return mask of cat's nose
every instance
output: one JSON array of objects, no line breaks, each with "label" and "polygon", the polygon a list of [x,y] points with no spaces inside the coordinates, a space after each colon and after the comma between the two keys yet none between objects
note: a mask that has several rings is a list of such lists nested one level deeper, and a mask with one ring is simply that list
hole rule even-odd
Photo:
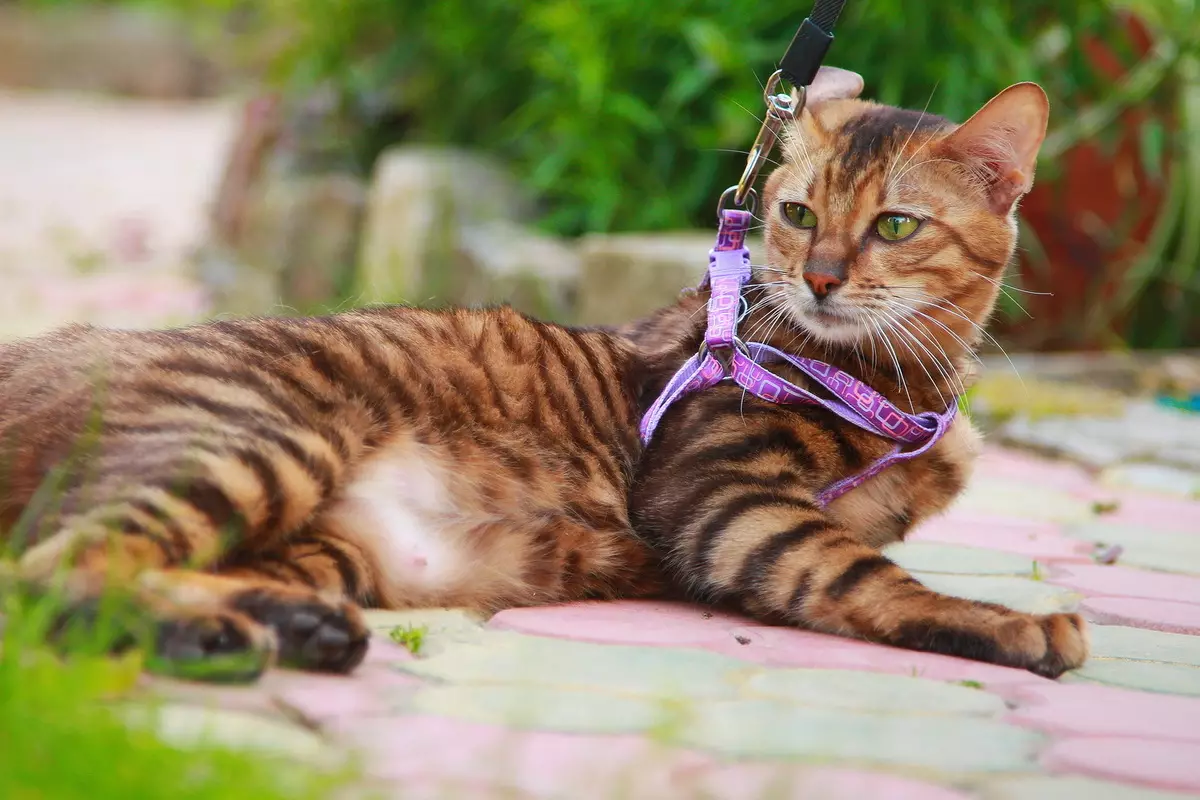
[{"label": "cat's nose", "polygon": [[805,272],[803,275],[804,280],[808,283],[815,295],[819,298],[827,295],[841,285],[842,281],[837,276],[822,272]]}]

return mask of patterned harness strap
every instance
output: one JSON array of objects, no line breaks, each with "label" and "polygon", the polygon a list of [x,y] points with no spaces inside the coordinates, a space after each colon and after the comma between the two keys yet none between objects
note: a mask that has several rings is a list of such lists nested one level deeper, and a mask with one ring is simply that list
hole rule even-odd
[{"label": "patterned harness strap", "polygon": [[[859,472],[838,481],[823,490],[816,500],[824,506],[892,465],[919,456],[933,446],[949,428],[958,409],[954,401],[943,413],[926,412],[914,415],[902,411],[882,395],[853,376],[829,364],[817,360],[793,356],[766,344],[739,340],[737,326],[743,287],[751,277],[749,253],[745,246],[745,236],[753,216],[746,210],[722,209],[716,245],[709,255],[709,267],[700,288],[711,287],[707,327],[702,348],[678,370],[640,422],[642,441],[648,444],[667,409],[683,396],[730,380],[758,398],[774,403],[819,405],[866,431],[896,441],[897,447]],[[763,365],[782,361],[790,364],[828,391],[830,396],[821,396],[772,373]]]}]

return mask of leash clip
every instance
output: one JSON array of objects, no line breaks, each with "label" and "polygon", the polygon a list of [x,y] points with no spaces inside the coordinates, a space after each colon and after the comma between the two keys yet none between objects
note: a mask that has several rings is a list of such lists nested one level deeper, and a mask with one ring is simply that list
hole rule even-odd
[{"label": "leash clip", "polygon": [[[732,187],[722,194],[717,210],[722,210],[727,195],[733,190],[732,200],[735,206],[742,207],[749,197],[755,197],[753,186],[763,165],[767,160],[778,139],[779,132],[785,123],[794,120],[797,113],[804,107],[805,87],[798,87],[799,103],[794,105],[792,95],[777,91],[784,80],[783,70],[777,70],[767,81],[763,95],[766,113],[755,140],[749,151],[745,168],[736,186]],[[749,210],[754,211],[753,200]]]}]

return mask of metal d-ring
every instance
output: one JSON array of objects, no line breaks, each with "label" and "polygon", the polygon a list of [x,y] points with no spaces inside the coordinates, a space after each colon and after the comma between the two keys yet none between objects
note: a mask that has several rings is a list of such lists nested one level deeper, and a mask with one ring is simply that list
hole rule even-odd
[{"label": "metal d-ring", "polygon": [[718,222],[721,222],[721,214],[725,209],[729,201],[732,201],[735,206],[742,207],[753,216],[757,206],[757,192],[752,188],[740,202],[735,198],[739,189],[738,184],[727,188],[722,194],[718,202],[717,211]]},{"label": "metal d-ring", "polygon": [[[716,349],[710,348],[706,341],[701,341],[697,354],[697,363],[701,365],[710,353],[722,367],[724,375],[728,378],[732,373],[732,359],[729,346],[722,346]],[[733,336],[732,348],[740,352],[748,358],[753,359],[751,352],[746,344],[739,337]]]}]

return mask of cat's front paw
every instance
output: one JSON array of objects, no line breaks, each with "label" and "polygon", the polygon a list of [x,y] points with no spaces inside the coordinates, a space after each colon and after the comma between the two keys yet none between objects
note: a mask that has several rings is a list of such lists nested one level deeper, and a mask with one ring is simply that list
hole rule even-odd
[{"label": "cat's front paw", "polygon": [[361,610],[351,602],[329,600],[307,590],[288,586],[264,584],[232,596],[229,602],[232,607],[272,629],[278,640],[280,665],[325,672],[348,673],[361,663],[366,654],[370,633]]},{"label": "cat's front paw", "polygon": [[28,603],[43,604],[49,620],[46,635],[50,644],[68,651],[119,653],[134,648],[142,649],[147,670],[160,675],[219,683],[242,683],[256,680],[274,661],[277,640],[270,629],[238,611],[211,607],[192,607],[177,605],[160,596],[137,589],[106,587],[101,576],[80,570],[68,572],[56,583],[21,583],[18,588]]},{"label": "cat's front paw", "polygon": [[1008,645],[1016,665],[1045,677],[1057,678],[1067,671],[1082,666],[1089,654],[1089,640],[1086,623],[1079,614],[1057,613],[1023,618],[1017,634]]}]

